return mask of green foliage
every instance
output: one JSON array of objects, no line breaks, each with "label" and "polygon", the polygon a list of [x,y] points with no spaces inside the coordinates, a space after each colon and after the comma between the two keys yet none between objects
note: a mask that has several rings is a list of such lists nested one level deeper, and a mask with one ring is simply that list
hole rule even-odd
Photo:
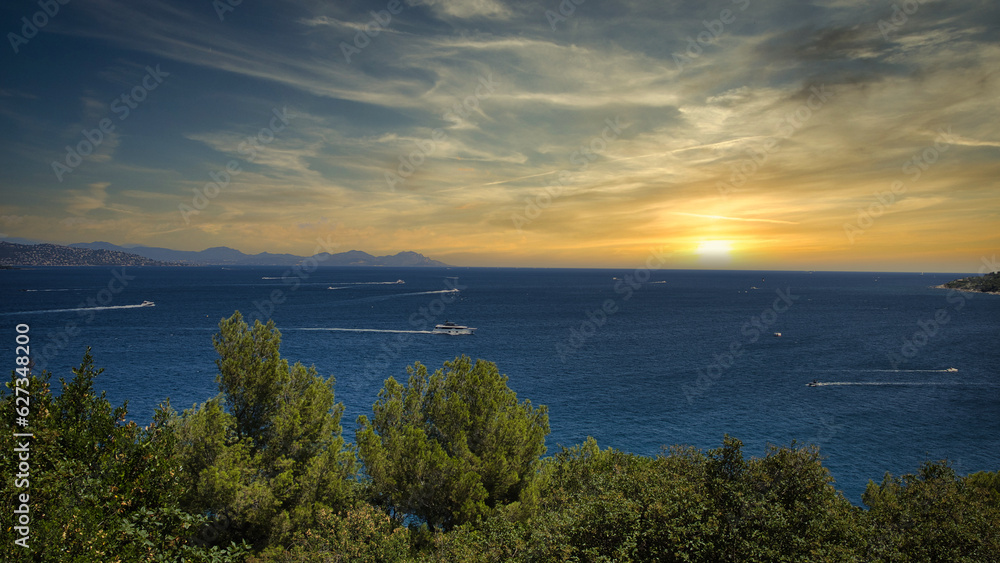
[{"label": "green foliage", "polygon": [[[71,380],[60,379],[61,394],[50,393],[48,373],[12,380],[0,397],[0,416],[9,427],[0,436],[0,454],[8,467],[18,467],[15,432],[30,431],[30,488],[5,478],[1,492],[17,506],[17,494],[30,493],[31,550],[5,546],[4,561],[260,563],[617,561],[716,562],[1000,561],[1000,472],[981,472],[960,478],[945,462],[924,464],[917,473],[870,483],[863,497],[867,510],[850,505],[836,488],[815,447],[770,447],[762,458],[744,458],[741,441],[726,436],[721,446],[708,452],[676,446],[653,458],[600,449],[593,439],[543,458],[548,411],[518,400],[494,364],[461,356],[430,375],[419,362],[411,368],[406,386],[388,378],[373,408],[373,420],[359,417],[358,445],[369,479],[356,483],[356,459],[340,435],[341,405],[334,403],[333,380],[280,358],[280,334],[272,324],[247,326],[238,314],[221,322],[217,338],[220,394],[178,416],[166,403],[145,429],[126,421],[126,404],[116,408],[93,388],[99,374],[88,351]],[[30,391],[30,427],[14,428],[17,386]],[[0,541],[12,547],[17,534],[11,526],[0,527]]]},{"label": "green foliage", "polygon": [[249,327],[238,312],[220,322],[220,333],[212,340],[221,358],[217,361],[220,395],[171,419],[170,425],[176,438],[176,452],[184,469],[184,506],[196,512],[214,515],[226,514],[225,525],[215,526],[222,542],[244,538],[251,539],[257,547],[280,544],[290,538],[293,530],[311,527],[320,511],[348,507],[352,496],[350,479],[355,473],[355,456],[342,440],[340,421],[343,405],[334,401],[333,379],[318,376],[315,368],[306,368],[298,363],[291,366],[280,355],[280,334],[270,322]]},{"label": "green foliage", "polygon": [[977,489],[988,498],[992,497],[994,501],[1000,501],[996,496],[1000,496],[1000,471],[990,472],[982,471],[968,475],[965,479],[967,485]]},{"label": "green foliage", "polygon": [[[14,545],[15,530],[5,525],[0,533],[9,561],[150,562],[157,561],[236,562],[246,550],[235,546],[226,549],[206,550],[193,541],[194,532],[204,523],[204,518],[182,511],[177,503],[182,486],[171,458],[173,444],[169,433],[156,423],[144,428],[126,420],[126,404],[113,409],[103,392],[99,395],[94,391],[94,381],[104,371],[95,369],[89,348],[71,380],[60,379],[61,393],[55,397],[50,391],[48,372],[19,382],[30,391],[29,427],[15,431],[33,433],[33,439],[13,438],[11,430],[0,435],[0,447],[9,468],[16,462],[7,459],[17,446],[27,441],[30,468],[27,487],[16,487],[15,479],[3,479],[3,498],[16,499],[15,495],[29,494],[30,518],[29,550]],[[0,415],[7,424],[14,420],[15,394],[4,394],[0,400]],[[16,386],[16,378],[6,385],[12,391]]]},{"label": "green foliage", "polygon": [[988,273],[982,276],[965,278],[948,282],[944,286],[948,288],[982,292],[988,292],[995,293],[1000,292],[1000,272]]},{"label": "green foliage", "polygon": [[258,556],[248,559],[247,563],[323,563],[350,562],[360,563],[399,562],[411,560],[409,530],[397,524],[385,513],[368,504],[361,503],[337,515],[326,509],[318,511],[313,527],[295,533],[289,547],[278,546],[267,549]]},{"label": "green foliage", "polygon": [[377,497],[397,513],[417,516],[433,527],[451,528],[464,523],[478,521],[496,508],[516,502],[530,500],[532,483],[541,455],[545,452],[544,440],[549,431],[547,408],[533,408],[529,401],[519,402],[494,363],[461,356],[429,376],[426,367],[418,363],[408,369],[409,379],[406,386],[388,378],[373,408],[373,420],[361,415],[358,420],[357,441],[360,455]]},{"label": "green foliage", "polygon": [[479,526],[462,526],[438,538],[428,557],[436,561],[757,561],[860,561],[850,541],[858,529],[853,523],[857,511],[834,489],[813,448],[772,448],[764,458],[744,460],[739,441],[727,437],[723,446],[706,454],[690,448],[676,448],[654,459],[611,450],[601,451],[592,439],[577,447],[565,449],[545,461],[540,486],[540,503],[534,514],[524,523],[500,512]]},{"label": "green foliage", "polygon": [[933,463],[927,462],[916,473],[896,478],[887,474],[880,485],[870,482],[862,498],[869,509],[863,516],[868,529],[868,550],[882,561],[929,561],[974,562],[1000,560],[1000,498],[989,487],[995,485],[995,473],[992,478],[982,474],[962,479],[945,462]]}]

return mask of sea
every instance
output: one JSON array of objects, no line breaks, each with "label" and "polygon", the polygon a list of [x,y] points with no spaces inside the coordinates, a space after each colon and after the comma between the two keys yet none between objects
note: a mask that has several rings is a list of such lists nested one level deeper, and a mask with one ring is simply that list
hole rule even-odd
[{"label": "sea", "polygon": [[[1000,296],[935,289],[935,285],[970,274],[610,269],[423,268],[335,268],[307,264],[303,267],[40,267],[0,271],[0,347],[13,371],[18,330],[27,332],[36,367],[69,380],[88,346],[102,372],[95,384],[113,404],[128,403],[128,418],[145,425],[163,400],[182,411],[218,394],[213,338],[220,320],[239,310],[248,320],[273,320],[282,335],[281,354],[335,378],[336,399],[344,404],[344,438],[352,443],[358,415],[369,414],[386,377],[406,380],[408,367],[419,361],[432,370],[462,354],[495,362],[521,400],[548,407],[551,432],[546,441],[549,454],[594,436],[599,445],[652,457],[674,444],[717,449],[726,434],[742,440],[746,456],[763,456],[769,445],[815,444],[840,491],[858,506],[868,481],[914,472],[926,461],[947,460],[959,474],[1000,469]],[[434,335],[433,326],[448,320],[477,329],[473,335]]]}]

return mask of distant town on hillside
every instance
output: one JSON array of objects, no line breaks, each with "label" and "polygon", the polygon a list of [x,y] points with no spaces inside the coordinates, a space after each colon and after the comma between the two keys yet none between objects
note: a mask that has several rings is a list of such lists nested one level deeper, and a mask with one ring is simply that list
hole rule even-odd
[{"label": "distant town on hillside", "polygon": [[[124,247],[105,242],[77,243],[65,246],[44,243],[38,244],[22,244],[4,241],[0,241],[0,266],[203,266],[216,265],[239,266],[289,266],[297,264],[310,257],[288,254],[260,253],[252,255],[227,247],[215,247],[200,251],[183,251],[146,246]],[[400,252],[394,255],[376,256],[360,251],[353,250],[335,254],[323,253],[314,255],[321,265],[330,266],[432,267],[446,267],[450,265],[411,251]]]}]

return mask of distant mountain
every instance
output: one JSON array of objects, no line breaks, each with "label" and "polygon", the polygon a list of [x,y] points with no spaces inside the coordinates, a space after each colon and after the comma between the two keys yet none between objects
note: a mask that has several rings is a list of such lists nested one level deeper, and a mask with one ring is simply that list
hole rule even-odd
[{"label": "distant mountain", "polygon": [[[181,251],[164,248],[141,246],[125,247],[99,241],[90,243],[77,243],[69,246],[76,248],[125,252],[133,253],[150,259],[175,262],[191,265],[269,265],[290,266],[300,263],[308,257],[289,254],[262,253],[250,255],[228,247],[215,247],[200,251]],[[445,263],[428,258],[416,252],[401,252],[391,256],[374,256],[365,252],[354,250],[336,254],[322,253],[314,256],[322,266],[372,266],[395,267],[448,267]]]},{"label": "distant mountain", "polygon": [[79,266],[83,265],[98,266],[157,266],[172,265],[165,262],[151,259],[132,253],[107,249],[95,249],[75,248],[50,244],[23,245],[4,241],[0,241],[0,265],[7,266]]}]

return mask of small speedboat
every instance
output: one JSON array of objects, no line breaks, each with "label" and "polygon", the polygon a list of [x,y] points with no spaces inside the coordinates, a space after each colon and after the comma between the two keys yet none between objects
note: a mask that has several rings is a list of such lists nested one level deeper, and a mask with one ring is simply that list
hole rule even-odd
[{"label": "small speedboat", "polygon": [[145,300],[147,301],[143,301],[140,305],[140,307],[151,307],[155,306],[155,303],[151,301]]},{"label": "small speedboat", "polygon": [[952,367],[949,368],[944,371],[949,372],[956,372],[960,371],[956,368]]},{"label": "small speedboat", "polygon": [[436,334],[460,335],[469,334],[474,334],[475,328],[459,325],[450,321],[436,325],[432,332]]},{"label": "small speedboat", "polygon": [[820,386],[820,384],[817,379],[814,379],[814,380],[806,384],[810,387],[815,387]]}]

